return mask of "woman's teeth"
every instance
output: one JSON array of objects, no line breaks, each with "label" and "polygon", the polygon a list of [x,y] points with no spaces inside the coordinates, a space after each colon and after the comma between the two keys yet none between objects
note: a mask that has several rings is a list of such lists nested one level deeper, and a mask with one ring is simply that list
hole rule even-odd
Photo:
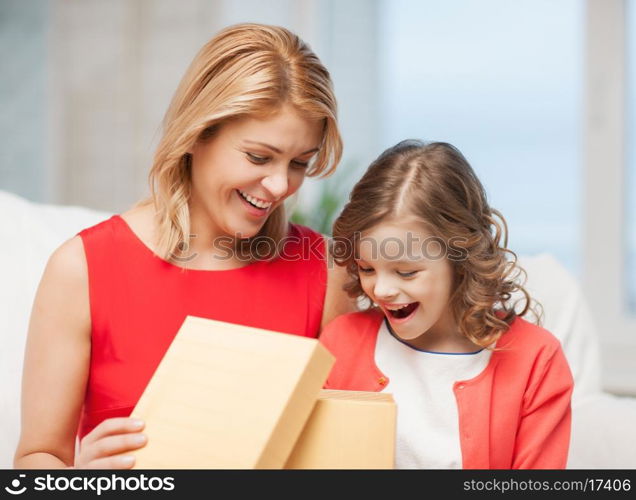
[{"label": "woman's teeth", "polygon": [[251,204],[258,208],[264,209],[268,209],[273,204],[270,202],[264,202],[259,200],[240,190],[238,190],[239,194],[247,201]]}]

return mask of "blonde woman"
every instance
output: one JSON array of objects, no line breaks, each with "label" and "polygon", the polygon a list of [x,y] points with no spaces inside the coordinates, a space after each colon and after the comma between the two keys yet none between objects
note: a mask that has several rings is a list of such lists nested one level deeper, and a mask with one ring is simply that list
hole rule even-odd
[{"label": "blonde woman", "polygon": [[[299,189],[305,177],[329,175],[340,160],[342,145],[336,122],[336,103],[329,74],[314,53],[295,35],[283,28],[245,23],[223,30],[202,48],[183,77],[164,119],[164,132],[150,172],[152,196],[131,209],[83,231],[56,250],[48,262],[35,299],[28,335],[22,390],[22,430],[14,462],[15,468],[130,468],[135,464],[132,452],[146,444],[142,423],[128,417],[187,314],[315,338],[328,320],[355,307],[342,290],[345,272],[327,269],[324,237],[306,227],[289,224],[283,202]],[[81,443],[76,455],[76,436]]]}]

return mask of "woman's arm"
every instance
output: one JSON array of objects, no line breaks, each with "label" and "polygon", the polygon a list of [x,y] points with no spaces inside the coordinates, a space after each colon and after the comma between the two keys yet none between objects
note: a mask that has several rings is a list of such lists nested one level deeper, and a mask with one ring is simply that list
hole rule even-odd
[{"label": "woman's arm", "polygon": [[78,236],[59,247],[49,259],[36,294],[30,320],[23,370],[21,412],[21,434],[14,462],[15,468],[59,468],[73,465],[75,441],[88,373],[90,354],[90,321],[87,272],[82,242]]},{"label": "woman's arm", "polygon": [[88,274],[82,241],[77,235],[57,249],[50,258],[37,291],[30,320],[23,371],[21,411],[21,433],[14,459],[14,467],[23,469],[79,467],[128,468],[133,464],[120,464],[121,458],[109,455],[139,446],[129,446],[132,435],[120,436],[124,432],[140,431],[140,427],[129,430],[131,419],[112,419],[99,426],[83,439],[80,457],[75,457],[76,434],[84,399],[89,368],[91,347],[90,334],[91,329],[88,284]]},{"label": "woman's arm", "polygon": [[325,235],[327,263],[327,287],[321,325],[321,330],[333,319],[339,315],[357,311],[358,309],[355,299],[350,298],[342,288],[350,279],[345,268],[335,264],[330,256],[329,249],[329,239]]}]

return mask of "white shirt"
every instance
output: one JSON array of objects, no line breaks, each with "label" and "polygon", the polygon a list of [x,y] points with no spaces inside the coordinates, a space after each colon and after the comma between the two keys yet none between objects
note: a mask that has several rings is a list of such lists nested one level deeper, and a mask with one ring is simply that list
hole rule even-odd
[{"label": "white shirt", "polygon": [[397,405],[396,469],[457,469],[462,468],[458,413],[453,387],[455,381],[471,379],[483,371],[489,362],[491,350],[483,349],[474,353],[438,353],[418,350],[402,342],[392,335],[387,327],[386,318],[381,324],[378,334],[375,353],[375,361],[379,369],[389,377],[389,383],[385,390],[393,395]]}]

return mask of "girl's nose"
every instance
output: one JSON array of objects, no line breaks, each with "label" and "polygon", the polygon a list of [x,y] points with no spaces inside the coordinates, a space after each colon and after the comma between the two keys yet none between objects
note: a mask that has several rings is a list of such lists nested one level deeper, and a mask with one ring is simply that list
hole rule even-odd
[{"label": "girl's nose", "polygon": [[374,288],[374,294],[376,298],[386,302],[390,301],[395,298],[400,291],[389,282],[385,280],[377,279]]}]

